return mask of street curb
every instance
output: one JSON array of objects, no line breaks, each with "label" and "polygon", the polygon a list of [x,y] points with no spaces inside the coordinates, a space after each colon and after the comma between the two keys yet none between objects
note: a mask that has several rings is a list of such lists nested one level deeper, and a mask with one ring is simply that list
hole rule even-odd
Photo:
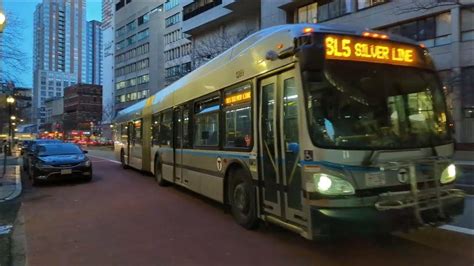
[{"label": "street curb", "polygon": [[12,260],[12,266],[22,266],[27,265],[26,248],[26,236],[24,218],[22,208],[20,207],[17,217],[14,224],[14,229],[11,237],[12,241],[12,248],[11,252]]},{"label": "street curb", "polygon": [[15,169],[15,190],[7,197],[3,199],[0,199],[0,203],[8,201],[13,199],[17,197],[21,194],[22,188],[21,177],[21,173],[20,166],[18,165],[16,165],[12,167],[16,168]]}]

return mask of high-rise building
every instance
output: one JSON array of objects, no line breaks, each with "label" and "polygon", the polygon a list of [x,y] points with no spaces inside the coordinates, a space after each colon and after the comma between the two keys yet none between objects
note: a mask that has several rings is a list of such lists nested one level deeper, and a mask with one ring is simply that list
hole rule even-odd
[{"label": "high-rise building", "polygon": [[182,1],[178,0],[168,0],[163,4],[165,22],[164,37],[164,57],[165,61],[164,65],[165,77],[165,85],[167,86],[192,70],[191,59],[192,46],[191,42],[182,31],[182,14],[183,8]]},{"label": "high-rise building", "polygon": [[164,87],[164,78],[163,63],[164,65],[163,34],[164,23],[163,14],[163,0],[155,1],[118,0],[115,5],[114,26],[115,24],[115,59],[114,63],[115,89],[115,112],[131,105],[132,104],[153,94]]},{"label": "high-rise building", "polygon": [[115,114],[115,89],[114,64],[114,56],[115,52],[114,39],[114,11],[115,9],[114,0],[102,0],[102,38],[103,46],[102,44],[103,63],[102,61],[103,70],[102,83],[103,87],[102,108],[103,108],[102,117],[103,132],[106,132],[107,137],[111,137],[110,129],[108,129],[110,123]]},{"label": "high-rise building", "polygon": [[43,0],[43,2],[37,5],[34,15],[33,88],[33,120],[39,125],[45,122],[45,107],[44,103],[46,99],[53,97],[63,96],[63,88],[71,85],[86,81],[87,56],[86,49],[86,35],[87,31],[86,12],[86,0]]},{"label": "high-rise building", "polygon": [[314,0],[310,1],[300,0],[262,0],[261,18],[262,28],[285,23],[300,23],[339,24],[386,31],[410,38],[428,47],[438,71],[441,76],[448,102],[448,107],[451,111],[455,127],[455,139],[458,144],[474,143],[474,8],[472,0],[447,1],[437,1],[413,0],[409,1],[369,0],[334,0],[330,1]]},{"label": "high-rise building", "polygon": [[102,80],[103,70],[103,52],[102,48],[103,42],[103,36],[101,28],[102,23],[96,20],[92,20],[87,22],[87,69],[86,67],[87,74],[86,83],[91,84],[102,85],[103,79]]}]

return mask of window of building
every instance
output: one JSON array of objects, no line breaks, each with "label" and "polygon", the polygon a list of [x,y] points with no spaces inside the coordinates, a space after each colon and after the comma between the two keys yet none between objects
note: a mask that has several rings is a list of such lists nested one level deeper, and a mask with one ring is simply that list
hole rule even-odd
[{"label": "window of building", "polygon": [[148,22],[150,17],[150,15],[151,14],[147,13],[143,15],[138,18],[137,21],[139,26]]},{"label": "window of building", "polygon": [[390,0],[358,0],[357,2],[357,6],[358,10],[359,10],[374,6],[384,3],[388,2]]},{"label": "window of building", "polygon": [[134,21],[128,23],[126,26],[128,32],[130,32],[134,30],[137,26],[135,20],[132,20]]},{"label": "window of building", "polygon": [[317,23],[317,3],[314,3],[298,8],[297,17],[297,22],[300,23]]},{"label": "window of building", "polygon": [[224,107],[225,121],[224,146],[232,148],[246,148],[251,146],[252,135],[251,131],[252,127],[251,106],[251,88],[250,84],[246,84],[237,88],[233,88],[224,92],[224,99],[225,109]]},{"label": "window of building", "polygon": [[414,21],[412,21],[382,29],[389,32],[393,34],[398,34],[403,36],[423,43],[426,47],[430,47],[448,44],[451,42],[451,20],[450,13],[444,13],[439,15],[425,18]]},{"label": "window of building", "polygon": [[465,8],[461,10],[461,40],[464,41],[470,41],[474,40],[474,8]]},{"label": "window of building", "polygon": [[194,146],[200,146],[217,147],[219,144],[219,108],[220,110],[219,97],[215,96],[197,103],[196,104],[196,112],[194,118]]},{"label": "window of building", "polygon": [[181,12],[180,14],[179,12],[165,19],[165,27],[168,27],[173,25],[179,22],[180,20]]},{"label": "window of building", "polygon": [[164,4],[164,10],[167,11],[179,5],[179,0],[167,0]]},{"label": "window of building", "polygon": [[436,35],[435,44],[436,46],[448,44],[451,42],[451,14],[448,12],[436,16]]},{"label": "window of building", "polygon": [[351,1],[345,0],[334,0],[327,3],[319,6],[316,13],[317,13],[317,21],[320,22],[335,18],[351,12],[352,8]]}]

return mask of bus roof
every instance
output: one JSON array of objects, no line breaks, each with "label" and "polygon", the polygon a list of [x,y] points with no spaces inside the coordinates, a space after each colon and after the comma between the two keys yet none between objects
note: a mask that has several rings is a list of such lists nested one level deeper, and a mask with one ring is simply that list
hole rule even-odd
[{"label": "bus roof", "polygon": [[[243,81],[293,62],[291,57],[284,59],[271,61],[266,59],[267,52],[271,50],[278,50],[277,45],[282,50],[293,46],[294,38],[304,35],[304,29],[311,28],[313,32],[340,34],[361,36],[364,31],[377,32],[372,30],[338,25],[302,24],[287,24],[267,28],[254,33],[205,64],[163,89],[148,98],[138,102],[120,111],[114,120],[118,123],[140,118],[147,102],[152,101],[152,112],[155,113],[224,88],[239,82]],[[400,36],[384,33],[393,41],[417,45],[414,41]]]}]

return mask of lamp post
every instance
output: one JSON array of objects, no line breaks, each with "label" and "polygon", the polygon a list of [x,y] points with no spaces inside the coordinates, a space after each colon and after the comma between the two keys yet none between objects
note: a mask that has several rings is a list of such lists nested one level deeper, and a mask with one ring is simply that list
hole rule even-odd
[{"label": "lamp post", "polygon": [[3,30],[6,24],[6,17],[4,13],[0,10],[0,32],[3,32]]},{"label": "lamp post", "polygon": [[16,119],[16,118],[12,113],[12,106],[14,105],[15,101],[14,97],[10,96],[8,96],[6,100],[7,100],[8,109],[9,123],[9,130],[8,134],[9,138],[9,144],[8,155],[12,156],[11,149],[12,151],[13,132],[13,124]]}]

